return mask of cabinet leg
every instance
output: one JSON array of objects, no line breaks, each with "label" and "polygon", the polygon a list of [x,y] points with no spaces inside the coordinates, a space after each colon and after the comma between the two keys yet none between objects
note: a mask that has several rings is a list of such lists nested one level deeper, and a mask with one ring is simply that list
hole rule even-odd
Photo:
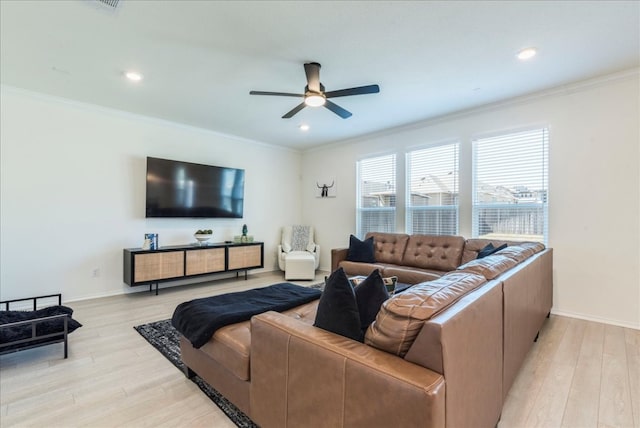
[{"label": "cabinet leg", "polygon": [[245,280],[247,280],[247,276],[248,270],[245,270],[244,272]]}]

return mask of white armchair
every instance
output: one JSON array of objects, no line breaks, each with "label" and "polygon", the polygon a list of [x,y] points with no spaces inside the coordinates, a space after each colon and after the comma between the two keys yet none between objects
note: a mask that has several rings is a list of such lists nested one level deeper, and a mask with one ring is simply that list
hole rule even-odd
[{"label": "white armchair", "polygon": [[285,272],[285,280],[313,280],[315,277],[315,272],[319,265],[320,246],[314,243],[314,232],[312,226],[305,226],[296,225],[283,227],[282,232],[281,243],[278,247],[278,261],[280,269]]}]

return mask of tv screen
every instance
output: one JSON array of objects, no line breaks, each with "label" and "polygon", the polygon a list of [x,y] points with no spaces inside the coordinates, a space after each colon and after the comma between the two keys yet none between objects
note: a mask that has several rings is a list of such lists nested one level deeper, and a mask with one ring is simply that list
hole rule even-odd
[{"label": "tv screen", "polygon": [[146,217],[234,218],[243,218],[244,179],[244,170],[184,162],[151,157],[147,157],[146,188]]}]

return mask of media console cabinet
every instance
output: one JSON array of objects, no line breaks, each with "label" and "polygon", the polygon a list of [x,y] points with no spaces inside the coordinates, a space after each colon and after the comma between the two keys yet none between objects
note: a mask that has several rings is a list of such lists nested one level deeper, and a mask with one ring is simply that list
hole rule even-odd
[{"label": "media console cabinet", "polygon": [[264,242],[253,242],[251,243],[217,243],[204,246],[171,246],[163,247],[157,250],[143,250],[139,248],[124,249],[124,282],[130,286],[149,285],[149,291],[155,283],[155,293],[158,294],[158,283],[226,272],[236,272],[236,277],[244,270],[246,281],[248,269],[264,268]]}]

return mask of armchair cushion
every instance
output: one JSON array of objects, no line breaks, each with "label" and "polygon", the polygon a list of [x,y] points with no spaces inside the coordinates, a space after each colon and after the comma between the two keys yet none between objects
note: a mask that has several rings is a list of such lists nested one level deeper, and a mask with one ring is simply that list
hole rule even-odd
[{"label": "armchair cushion", "polygon": [[294,225],[292,227],[291,242],[291,246],[292,250],[297,251],[307,251],[307,248],[312,241],[313,240],[311,236],[312,231],[310,226]]}]

